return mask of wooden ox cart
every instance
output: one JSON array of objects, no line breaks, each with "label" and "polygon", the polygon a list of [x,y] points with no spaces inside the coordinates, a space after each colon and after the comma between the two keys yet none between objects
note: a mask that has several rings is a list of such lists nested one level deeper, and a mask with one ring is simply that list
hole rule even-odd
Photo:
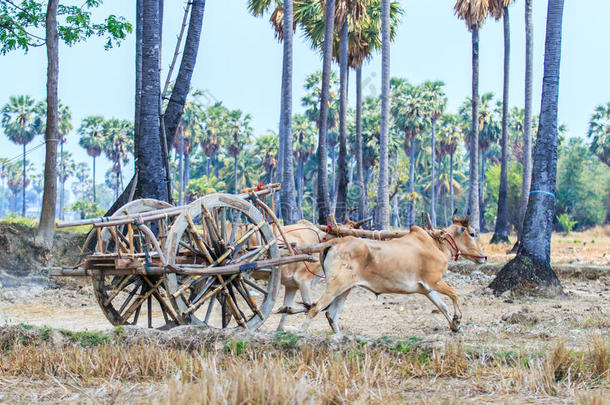
[{"label": "wooden ox cart", "polygon": [[275,303],[280,285],[280,265],[301,261],[316,261],[314,257],[304,254],[295,254],[293,249],[280,251],[275,235],[282,233],[277,218],[263,200],[279,190],[279,183],[248,190],[242,194],[209,194],[185,206],[175,207],[165,202],[152,199],[135,200],[123,206],[113,216],[60,223],[57,228],[90,224],[94,227],[82,250],[88,253],[75,268],[51,268],[48,274],[56,276],[90,276],[96,298],[104,314],[113,325],[127,324],[158,328],[166,328],[186,324],[203,324],[220,329],[238,327],[255,330],[268,318]]}]

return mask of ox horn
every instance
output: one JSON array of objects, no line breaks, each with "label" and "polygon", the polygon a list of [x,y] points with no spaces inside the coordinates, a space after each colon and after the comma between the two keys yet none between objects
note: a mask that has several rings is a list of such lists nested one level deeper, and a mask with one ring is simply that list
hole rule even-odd
[{"label": "ox horn", "polygon": [[464,221],[466,227],[467,226],[468,226],[470,220],[470,216],[471,214],[470,207],[467,211],[467,214],[463,221]]},{"label": "ox horn", "polygon": [[359,221],[358,221],[354,224],[354,228],[356,229],[360,229],[363,225],[373,220],[373,217],[368,217],[363,219]]},{"label": "ox horn", "polygon": [[452,216],[452,221],[454,224],[457,218],[456,217],[458,211],[457,208],[456,208],[453,213]]}]

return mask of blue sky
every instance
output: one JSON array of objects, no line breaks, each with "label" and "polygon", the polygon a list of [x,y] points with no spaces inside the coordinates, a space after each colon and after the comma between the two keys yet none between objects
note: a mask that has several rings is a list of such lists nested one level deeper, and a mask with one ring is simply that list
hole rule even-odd
[{"label": "blue sky", "polygon": [[[207,0],[202,40],[192,83],[194,88],[205,90],[211,100],[223,101],[229,108],[239,108],[251,114],[256,136],[278,128],[281,70],[281,44],[275,40],[267,17],[255,18],[248,14],[245,0]],[[453,1],[430,0],[426,1],[401,0],[405,12],[396,39],[391,48],[391,75],[405,78],[414,83],[426,80],[443,80],[449,100],[448,111],[454,112],[471,91],[471,39],[464,23],[453,16]],[[569,136],[585,136],[590,114],[596,105],[610,101],[610,82],[607,78],[610,62],[607,41],[610,36],[610,0],[583,0],[565,2],[559,110],[559,121],[567,125]],[[59,97],[72,108],[74,128],[78,127],[82,118],[92,114],[127,119],[133,118],[134,56],[134,36],[130,35],[121,47],[104,52],[101,38],[71,47],[60,46]],[[43,47],[26,53],[16,52],[0,57],[0,105],[5,105],[10,95],[27,94],[40,101],[45,97],[46,54]],[[480,93],[491,91],[501,97],[503,52],[502,23],[490,19],[480,31]],[[510,7],[511,37],[512,42],[510,104],[523,107],[524,49],[524,0],[518,0]],[[321,68],[320,55],[309,48],[297,32],[294,53],[294,112],[300,112],[305,76]],[[547,1],[534,1],[534,112],[539,112]],[[163,59],[163,82],[172,55],[183,11],[183,0],[165,0]],[[377,94],[380,84],[380,58],[377,54],[363,69],[364,95]],[[134,22],[135,1],[106,0],[94,16],[101,17],[110,13],[124,16]],[[77,144],[78,136],[75,131],[69,135],[67,149],[73,152],[77,161],[91,161]],[[0,134],[0,157],[12,158],[22,152]],[[41,171],[45,153],[41,148],[29,157]],[[354,75],[350,75],[350,104],[354,105]],[[101,158],[98,183],[109,164]],[[31,148],[43,141],[41,136],[30,144]]]}]

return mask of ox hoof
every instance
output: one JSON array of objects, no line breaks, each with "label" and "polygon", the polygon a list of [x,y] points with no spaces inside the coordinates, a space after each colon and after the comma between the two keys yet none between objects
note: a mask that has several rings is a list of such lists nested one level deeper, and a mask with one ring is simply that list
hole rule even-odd
[{"label": "ox hoof", "polygon": [[459,322],[453,322],[450,324],[450,328],[452,332],[456,333],[461,331],[461,328]]},{"label": "ox hoof", "polygon": [[281,314],[287,314],[289,313],[289,309],[291,309],[292,308],[285,306],[283,306],[279,308],[276,313]]}]

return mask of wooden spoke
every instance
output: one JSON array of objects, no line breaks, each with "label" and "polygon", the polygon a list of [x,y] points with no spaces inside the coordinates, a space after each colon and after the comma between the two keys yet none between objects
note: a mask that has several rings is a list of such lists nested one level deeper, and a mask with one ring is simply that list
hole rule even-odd
[{"label": "wooden spoke", "polygon": [[213,308],[217,297],[215,293],[211,298],[207,309],[204,321],[205,324],[208,325]]},{"label": "wooden spoke", "polygon": [[242,275],[239,275],[237,279],[234,283],[236,289],[240,294],[251,309],[253,313],[257,314],[261,320],[265,320],[262,314],[258,308],[254,299],[253,299],[244,283]]},{"label": "wooden spoke", "polygon": [[[149,254],[149,260],[154,262],[160,259],[148,236],[142,239],[142,232],[133,224],[133,217],[152,230],[159,242],[163,245],[174,219],[178,213],[159,218],[147,219],[146,212],[154,210],[165,210],[175,208],[169,204],[161,201],[149,199],[133,200],[117,210],[115,214],[104,222],[127,215],[132,217],[132,220],[95,228],[99,237],[97,246],[102,248],[93,265],[97,272],[96,276],[92,278],[94,293],[107,319],[114,325],[130,323],[145,327],[152,326],[174,325],[184,323],[171,307],[171,303],[163,296],[167,294],[159,290],[165,283],[165,275],[150,276],[151,278],[138,274],[116,276],[104,273],[104,271],[114,271],[117,264],[111,259],[118,256],[121,260],[120,266],[132,266],[144,263],[145,249]],[[141,316],[144,303],[148,309],[147,317]],[[86,252],[91,244],[88,240],[83,251]]]},{"label": "wooden spoke", "polygon": [[138,280],[137,284],[134,287],[119,309],[119,313],[123,312],[123,311],[129,303],[133,298],[137,290],[140,286],[141,285],[141,281]]},{"label": "wooden spoke", "polygon": [[153,285],[153,287],[148,289],[145,293],[140,295],[123,314],[122,318],[126,321],[137,308],[141,306],[148,297],[160,286],[163,281],[162,277],[158,282]]},{"label": "wooden spoke", "polygon": [[152,328],[152,297],[149,296],[147,299],[147,307],[148,313],[147,311],[148,317],[148,328]]},{"label": "wooden spoke", "polygon": [[[279,287],[280,275],[278,266],[270,266],[267,271],[254,270],[258,263],[249,268],[248,263],[278,259],[279,253],[274,234],[260,211],[243,198],[227,194],[211,194],[189,204],[175,220],[167,235],[164,254],[169,264],[169,268],[192,269],[210,270],[215,267],[223,267],[223,273],[217,273],[212,278],[208,275],[190,276],[181,272],[167,274],[167,295],[185,321],[194,324],[205,324],[212,328],[239,328],[256,329],[270,315]],[[183,255],[199,257],[207,252],[213,260],[186,265]],[[253,271],[251,285],[237,278]]]},{"label": "wooden spoke", "polygon": [[246,278],[243,278],[243,282],[263,294],[266,295],[268,294],[267,290],[266,290],[262,288],[258,285],[250,280]]}]

